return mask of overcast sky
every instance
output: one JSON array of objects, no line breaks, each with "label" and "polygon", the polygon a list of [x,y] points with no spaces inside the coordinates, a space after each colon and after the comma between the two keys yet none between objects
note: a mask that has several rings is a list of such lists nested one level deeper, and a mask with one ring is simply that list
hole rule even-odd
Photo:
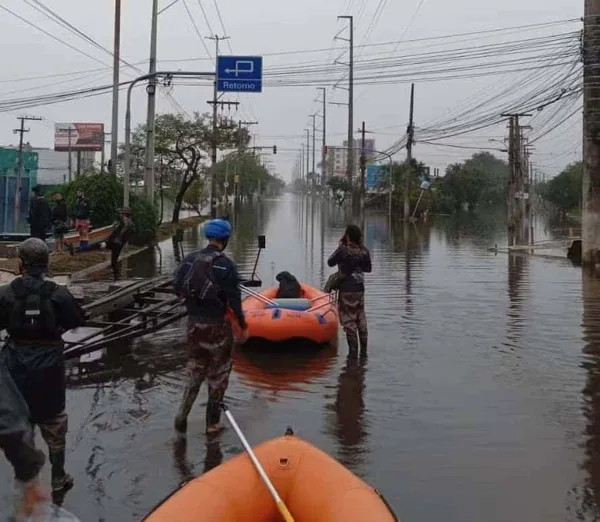
[{"label": "overcast sky", "polygon": [[[431,40],[415,42],[411,40],[572,19],[583,16],[583,0],[505,0],[497,4],[483,0],[308,0],[295,2],[288,0],[216,0],[234,54],[264,55],[265,71],[288,66],[308,67],[309,63],[331,64],[346,42],[332,40],[348,23],[336,19],[341,14],[355,15],[356,60],[407,54],[432,53]],[[67,31],[27,5],[35,0],[0,0],[1,4],[91,57],[86,57],[0,9],[0,34],[1,56],[0,101],[107,84],[112,81],[111,56]],[[278,174],[289,180],[310,115],[320,108],[316,86],[280,86],[266,80],[262,94],[240,95],[241,106],[235,118],[259,121],[257,145],[278,145],[278,155],[273,158]],[[213,0],[182,0],[159,16],[158,69],[210,70],[214,67],[205,50],[204,42],[214,55],[214,42],[201,41],[185,9],[187,5],[202,36],[225,33]],[[487,95],[528,73],[523,71],[499,76],[431,81],[416,78],[415,124],[424,128],[461,107],[463,112],[485,100]],[[356,88],[355,129],[364,121],[377,141],[377,149],[384,150],[400,138],[407,128],[410,75],[379,86],[375,80]],[[0,113],[0,144],[15,144],[16,117],[25,114],[44,117],[44,122],[30,122],[27,138],[34,146],[53,146],[54,122],[105,122],[105,131],[110,132],[111,94],[65,103]],[[113,0],[40,0],[44,4],[106,48],[112,49],[114,6]],[[541,170],[552,176],[581,155],[581,120],[579,114],[537,142],[533,160]],[[122,28],[122,57],[147,73],[151,0],[124,0]],[[577,30],[581,25],[572,22],[545,28],[530,28],[482,41],[476,34],[445,47],[471,49],[482,43],[517,40]],[[470,155],[472,150],[416,143],[415,154],[420,160],[441,169]],[[176,81],[171,95],[186,112],[209,110],[210,86],[184,85]],[[446,145],[502,148],[502,144],[488,140],[502,139],[505,129],[502,125],[470,135],[443,140]],[[347,108],[328,105],[328,145],[341,144],[347,129]],[[143,86],[134,92],[133,117],[135,124],[145,118],[146,98]],[[161,92],[157,112],[175,111],[173,103]],[[327,90],[331,101],[344,102],[348,98],[345,90]],[[125,98],[122,93],[120,104],[119,139],[123,141]],[[125,66],[120,77],[124,82],[141,73]],[[358,46],[403,40],[395,46]],[[272,55],[289,51],[309,51],[319,49],[330,51]],[[222,44],[221,54],[231,54],[228,44]],[[75,72],[72,76],[40,77]],[[160,9],[172,0],[159,0]],[[210,30],[200,7],[204,6]],[[238,100],[234,94],[222,99]],[[331,74],[322,78],[333,82]]]}]

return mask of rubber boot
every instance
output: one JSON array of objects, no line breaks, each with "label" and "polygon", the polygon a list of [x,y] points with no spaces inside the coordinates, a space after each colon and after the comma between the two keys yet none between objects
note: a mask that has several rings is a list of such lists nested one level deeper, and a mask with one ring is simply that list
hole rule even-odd
[{"label": "rubber boot", "polygon": [[182,401],[174,423],[175,430],[184,435],[187,431],[187,419],[200,390],[201,382],[195,382],[191,380],[186,387]]},{"label": "rubber boot", "polygon": [[73,487],[74,483],[73,477],[66,473],[64,468],[65,462],[65,450],[49,453],[49,460],[51,464],[51,481],[53,494],[59,495],[67,492]]},{"label": "rubber boot", "polygon": [[221,414],[221,410],[220,403],[210,398],[208,399],[206,410],[206,434],[214,434],[220,432],[223,428],[220,423]]},{"label": "rubber boot", "polygon": [[368,334],[366,333],[362,333],[362,335],[359,331],[360,347],[361,353],[365,353],[367,352],[368,340]]}]

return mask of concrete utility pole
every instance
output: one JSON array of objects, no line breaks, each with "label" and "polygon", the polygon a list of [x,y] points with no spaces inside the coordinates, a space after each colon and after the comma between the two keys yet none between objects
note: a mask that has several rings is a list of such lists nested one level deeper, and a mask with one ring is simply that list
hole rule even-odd
[{"label": "concrete utility pole", "polygon": [[361,129],[359,131],[361,134],[361,142],[360,165],[360,188],[359,192],[360,200],[360,205],[361,209],[364,208],[365,198],[365,183],[366,161],[365,151],[366,143],[366,132],[365,123],[363,120]]},{"label": "concrete utility pole", "polygon": [[[308,177],[310,174],[310,167],[309,163],[310,159],[310,131],[309,129],[305,129],[306,135],[306,180],[308,183]],[[312,186],[312,182],[311,180],[311,184]]]},{"label": "concrete utility pole", "polygon": [[[120,69],[120,43],[121,21],[121,0],[115,0],[114,44],[113,81],[112,115],[111,138],[111,169],[110,174],[116,178],[116,167],[118,152],[118,137],[119,93]],[[104,172],[104,159],[102,165],[102,172]]]},{"label": "concrete utility pole", "polygon": [[14,208],[14,228],[17,232],[20,219],[20,206],[22,194],[22,183],[23,161],[23,146],[24,134],[30,130],[25,128],[25,121],[40,121],[43,119],[39,117],[31,117],[23,116],[16,118],[21,121],[20,128],[12,131],[15,133],[20,135],[19,140],[18,156],[17,177]]},{"label": "concrete utility pole", "polygon": [[353,94],[354,80],[354,37],[353,16],[338,16],[338,19],[347,19],[349,22],[349,39],[347,40],[349,44],[349,84],[348,91],[349,95],[348,104],[348,118],[347,169],[347,176],[348,182],[352,187],[355,166],[354,163],[354,133],[353,110],[354,98]]},{"label": "concrete utility pole", "polygon": [[409,119],[409,124],[407,130],[407,168],[405,171],[405,184],[404,207],[404,219],[407,220],[410,215],[410,195],[411,185],[412,163],[413,157],[412,150],[414,142],[414,84],[411,84]]},{"label": "concrete utility pole", "polygon": [[582,260],[584,264],[593,266],[600,262],[598,254],[600,247],[600,23],[600,0],[584,0],[584,13],[583,52],[584,99],[583,122],[584,126],[583,141],[583,183]]},{"label": "concrete utility pole", "polygon": [[152,0],[151,45],[150,43],[149,82],[147,87],[148,99],[147,109],[146,152],[146,160],[144,182],[144,187],[145,197],[152,201],[154,200],[154,184],[155,186],[154,171],[155,133],[156,86],[157,86],[156,70],[157,48],[158,10],[158,0]]},{"label": "concrete utility pole", "polygon": [[72,180],[72,141],[71,137],[72,137],[73,130],[71,126],[69,126],[68,131],[68,176],[69,184]]},{"label": "concrete utility pole", "polygon": [[322,109],[323,112],[322,117],[322,140],[321,181],[321,186],[322,190],[325,186],[326,178],[326,168],[327,158],[326,149],[327,145],[326,136],[326,108],[327,104],[326,99],[326,88],[318,88],[323,92]]},{"label": "concrete utility pole", "polygon": [[304,178],[304,164],[305,166],[304,159],[304,145],[302,142],[300,152],[300,178],[303,182]]},{"label": "concrete utility pole", "polygon": [[218,146],[217,133],[217,109],[218,101],[217,78],[217,74],[219,50],[219,41],[228,39],[230,38],[225,36],[221,37],[215,34],[216,35],[207,38],[215,41],[215,72],[213,96],[212,105],[213,105],[212,138],[211,168],[210,199],[210,215],[213,220],[216,216],[217,209],[216,192],[216,175],[217,153]]},{"label": "concrete utility pole", "polygon": [[[103,145],[101,153],[101,173],[104,174],[105,170],[105,146],[107,142],[106,137],[112,135],[109,133],[104,133],[103,141]],[[111,166],[115,165],[113,161]],[[112,152],[112,146],[111,148],[111,154]],[[112,175],[112,171],[111,169],[111,173]]]},{"label": "concrete utility pole", "polygon": [[315,178],[316,170],[316,114],[311,115],[312,119],[312,131],[313,135],[312,140],[312,171],[313,175],[311,184],[313,192],[317,184]]}]

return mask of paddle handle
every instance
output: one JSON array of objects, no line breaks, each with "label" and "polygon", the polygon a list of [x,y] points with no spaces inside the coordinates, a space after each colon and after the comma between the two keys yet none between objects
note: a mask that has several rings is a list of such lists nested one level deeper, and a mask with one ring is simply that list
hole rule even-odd
[{"label": "paddle handle", "polygon": [[243,434],[229,410],[224,404],[223,407],[225,414],[249,456],[252,462],[275,501],[278,509],[286,522],[294,522],[294,519],[277,492],[249,444]]}]

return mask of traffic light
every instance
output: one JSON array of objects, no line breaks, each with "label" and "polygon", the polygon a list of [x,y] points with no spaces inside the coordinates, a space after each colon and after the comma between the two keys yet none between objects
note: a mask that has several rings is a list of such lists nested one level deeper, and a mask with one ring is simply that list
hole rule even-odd
[{"label": "traffic light", "polygon": [[323,148],[324,154],[326,154],[327,156],[328,151],[328,147],[326,144]]},{"label": "traffic light", "polygon": [[273,154],[276,155],[277,153],[277,147],[275,144],[273,147]]}]

